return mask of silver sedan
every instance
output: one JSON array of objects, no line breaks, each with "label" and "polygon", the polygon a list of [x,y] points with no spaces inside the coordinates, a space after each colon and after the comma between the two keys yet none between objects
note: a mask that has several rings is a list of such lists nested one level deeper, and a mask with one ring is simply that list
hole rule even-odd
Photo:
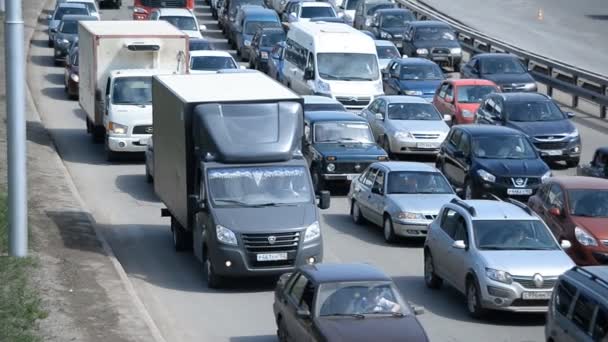
[{"label": "silver sedan", "polygon": [[379,162],[372,164],[358,177],[352,181],[348,196],[351,204],[351,215],[355,223],[361,223],[366,220],[383,227],[384,235],[386,242],[394,242],[398,236],[407,237],[425,237],[428,225],[435,219],[442,206],[457,196],[443,175],[435,168],[421,163],[409,162]]}]

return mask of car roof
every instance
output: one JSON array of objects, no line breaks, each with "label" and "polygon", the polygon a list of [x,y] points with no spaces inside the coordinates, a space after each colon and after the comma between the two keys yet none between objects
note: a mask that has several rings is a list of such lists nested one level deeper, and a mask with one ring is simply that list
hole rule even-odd
[{"label": "car roof", "polygon": [[421,97],[416,96],[400,95],[382,95],[375,98],[380,98],[384,99],[388,101],[388,103],[423,103],[427,104],[430,103]]},{"label": "car roof", "polygon": [[81,3],[68,2],[64,2],[60,4],[59,4],[58,8],[83,8],[87,9],[87,7],[85,4]]},{"label": "car roof", "polygon": [[62,21],[86,21],[97,20],[99,19],[95,16],[89,15],[65,15],[64,17],[63,15]]},{"label": "car roof", "polygon": [[598,265],[596,266],[586,266],[584,267],[576,266],[565,272],[560,278],[567,278],[583,284],[586,288],[580,289],[586,293],[592,292],[597,295],[598,299],[606,301],[608,297],[608,265]]},{"label": "car roof", "polygon": [[537,216],[529,214],[527,211],[509,202],[492,200],[467,200],[465,201],[460,201],[469,205],[474,208],[476,213],[471,219],[475,220],[540,220]]},{"label": "car roof", "polygon": [[299,266],[299,271],[305,275],[309,280],[316,284],[342,282],[373,281],[392,281],[392,279],[383,272],[377,268],[368,264],[358,263],[343,264],[331,263],[319,263],[319,264]]},{"label": "car roof", "polygon": [[271,16],[276,17],[277,15],[275,11],[267,8],[262,7],[258,5],[245,5],[247,6],[242,6],[241,9],[243,12],[245,16]]},{"label": "car roof", "polygon": [[471,124],[467,125],[459,125],[455,127],[462,130],[474,136],[478,135],[495,134],[504,134],[523,135],[523,133],[517,130],[508,127],[492,125],[478,124]]},{"label": "car roof", "polygon": [[376,46],[394,46],[396,45],[392,42],[387,40],[374,40]]},{"label": "car roof", "polygon": [[419,21],[411,21],[409,24],[415,27],[436,27],[440,26],[442,27],[451,28],[451,26],[443,22],[435,20],[421,20]]},{"label": "car roof", "polygon": [[305,95],[300,97],[304,100],[304,104],[340,104],[340,102],[332,98],[324,96],[314,95]]},{"label": "car roof", "polygon": [[608,179],[598,178],[594,177],[576,176],[557,176],[549,178],[549,181],[554,182],[560,185],[566,189],[585,189],[604,190],[608,190]]},{"label": "car roof", "polygon": [[472,56],[475,58],[482,58],[480,59],[487,58],[510,58],[510,59],[514,58],[519,59],[515,55],[507,53],[482,53]]},{"label": "car roof", "polygon": [[160,16],[188,16],[193,17],[194,15],[190,10],[183,8],[160,8],[156,10],[159,12]]},{"label": "car roof", "polygon": [[384,8],[386,9],[381,9],[376,11],[375,13],[379,14],[383,14],[402,13],[411,13],[411,11],[407,9],[403,8]]},{"label": "car roof", "polygon": [[553,101],[548,96],[540,93],[530,92],[511,92],[507,93],[495,93],[502,97],[504,101],[519,102],[544,101],[542,102],[549,101]]},{"label": "car roof", "polygon": [[190,57],[212,56],[216,56],[227,57],[232,58],[232,57],[227,51],[219,50],[197,50],[193,51],[190,51]]},{"label": "car roof", "polygon": [[313,112],[305,112],[305,119],[312,122],[331,121],[349,121],[368,122],[365,119],[353,113],[341,111],[317,111]]},{"label": "car roof", "polygon": [[301,7],[333,7],[332,5],[326,2],[314,1],[310,2],[302,2]]},{"label": "car roof", "polygon": [[436,63],[430,60],[425,58],[415,57],[410,57],[406,58],[396,58],[392,60],[396,61],[401,65],[437,65]]},{"label": "car roof", "polygon": [[492,81],[484,79],[451,79],[447,81],[449,82],[456,86],[477,85],[487,85],[496,86],[496,84]]},{"label": "car roof", "polygon": [[376,162],[371,165],[379,165],[389,170],[389,172],[398,171],[408,171],[429,172],[440,172],[436,168],[430,165],[424,163],[418,162],[412,162],[390,161],[385,162]]}]

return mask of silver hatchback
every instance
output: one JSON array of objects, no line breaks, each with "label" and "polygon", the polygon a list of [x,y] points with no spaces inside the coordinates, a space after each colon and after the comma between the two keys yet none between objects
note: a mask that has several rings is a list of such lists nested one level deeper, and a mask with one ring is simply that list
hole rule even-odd
[{"label": "silver hatchback", "polygon": [[430,225],[424,249],[424,271],[426,284],[429,288],[438,289],[444,281],[466,295],[468,312],[475,318],[483,316],[487,309],[521,312],[545,312],[555,284],[560,275],[575,265],[562,248],[570,248],[570,242],[564,239],[561,246],[541,219],[522,203],[512,200],[508,202],[485,200],[475,200],[463,201],[456,199],[443,207],[438,218]]}]

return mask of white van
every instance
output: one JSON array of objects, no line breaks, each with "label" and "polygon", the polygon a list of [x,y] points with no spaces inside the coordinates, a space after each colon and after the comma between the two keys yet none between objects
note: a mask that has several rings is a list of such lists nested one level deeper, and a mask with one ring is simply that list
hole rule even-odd
[{"label": "white van", "polygon": [[284,65],[283,64],[284,83],[298,93],[302,95],[320,95],[334,98],[342,103],[347,109],[357,111],[367,106],[376,96],[383,95],[383,89],[377,54],[374,41],[370,37],[347,25],[339,23],[313,22],[297,22],[292,24],[287,36]]}]

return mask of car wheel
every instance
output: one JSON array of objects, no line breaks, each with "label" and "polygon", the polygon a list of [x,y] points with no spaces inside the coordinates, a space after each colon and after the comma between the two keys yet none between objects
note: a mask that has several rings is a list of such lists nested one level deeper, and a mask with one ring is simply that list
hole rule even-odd
[{"label": "car wheel", "polygon": [[357,202],[353,200],[352,202],[351,209],[351,216],[355,224],[362,224],[364,220],[364,219],[361,213],[360,208]]},{"label": "car wheel", "polygon": [[383,136],[382,141],[382,147],[387,153],[389,157],[389,159],[394,159],[394,155],[391,150],[390,143],[390,142],[387,136]]},{"label": "car wheel", "polygon": [[385,241],[389,243],[393,243],[396,242],[397,238],[394,232],[392,220],[390,216],[386,216],[384,222],[383,229]]},{"label": "car wheel", "polygon": [[576,159],[571,159],[566,161],[566,163],[567,167],[571,168],[576,167],[578,166],[580,162],[580,158],[574,158]]},{"label": "car wheel", "polygon": [[204,269],[204,273],[206,281],[208,288],[214,289],[218,289],[222,287],[223,280],[220,276],[215,273],[214,268],[211,261],[209,257],[205,254],[204,262],[203,263]]},{"label": "car wheel", "polygon": [[177,252],[188,250],[191,246],[190,242],[189,235],[181,225],[177,221],[173,216],[171,219],[171,228],[173,240],[174,247]]},{"label": "car wheel", "polygon": [[479,318],[484,315],[486,310],[482,308],[481,303],[481,294],[479,290],[479,286],[475,280],[471,278],[467,283],[466,291],[467,307],[469,313],[471,317],[475,318]]},{"label": "car wheel", "polygon": [[278,323],[277,324],[278,328],[277,331],[277,335],[279,342],[285,342],[289,341],[289,338],[287,330],[283,319],[279,319]]},{"label": "car wheel", "polygon": [[433,259],[431,253],[425,251],[424,256],[424,275],[425,283],[428,288],[435,289],[439,289],[444,281],[441,278],[437,276],[435,272]]}]

